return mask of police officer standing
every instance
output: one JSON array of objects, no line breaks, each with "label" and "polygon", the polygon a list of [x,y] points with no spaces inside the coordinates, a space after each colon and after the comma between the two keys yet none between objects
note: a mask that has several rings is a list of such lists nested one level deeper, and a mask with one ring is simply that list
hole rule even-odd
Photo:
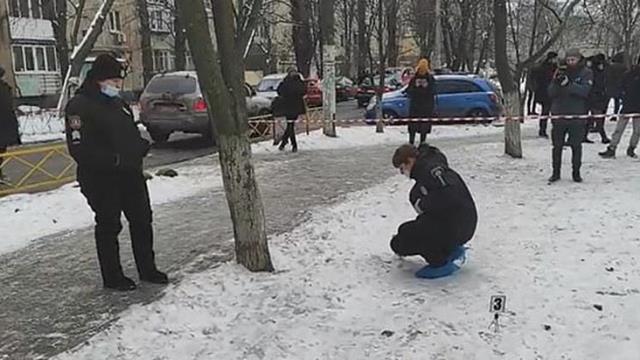
[{"label": "police officer standing", "polygon": [[[582,115],[587,114],[589,110],[588,101],[593,81],[593,73],[585,66],[581,52],[575,48],[566,52],[565,60],[556,73],[553,81],[549,86],[549,95],[552,101],[551,111],[552,115]],[[552,142],[553,146],[552,155],[552,163],[553,173],[549,180],[550,184],[559,181],[561,174],[562,151],[566,135],[569,135],[569,143],[572,149],[573,181],[582,182],[580,170],[582,161],[582,142],[584,138],[586,129],[586,120],[568,117],[568,119],[553,119],[552,124]]]},{"label": "police officer standing", "polygon": [[143,159],[149,151],[149,142],[142,138],[134,121],[132,109],[119,97],[126,71],[115,57],[105,54],[97,57],[84,82],[66,108],[66,137],[70,153],[77,163],[77,178],[82,192],[95,214],[95,236],[97,251],[104,287],[121,291],[133,290],[137,285],[124,275],[120,263],[118,236],[122,229],[121,212],[128,220],[134,256],[140,280],[158,284],[168,284],[168,276],[156,269],[153,248],[152,214],[148,191],[142,169]]}]

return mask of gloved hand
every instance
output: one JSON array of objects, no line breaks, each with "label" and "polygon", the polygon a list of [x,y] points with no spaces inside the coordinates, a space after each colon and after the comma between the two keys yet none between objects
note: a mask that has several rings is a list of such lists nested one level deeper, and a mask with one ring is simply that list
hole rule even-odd
[{"label": "gloved hand", "polygon": [[151,143],[147,140],[143,138],[142,137],[141,141],[142,157],[146,157],[148,154],[151,148]]},{"label": "gloved hand", "polygon": [[569,85],[570,80],[567,75],[563,74],[560,74],[556,79],[557,82],[560,86],[564,87],[568,85]]}]

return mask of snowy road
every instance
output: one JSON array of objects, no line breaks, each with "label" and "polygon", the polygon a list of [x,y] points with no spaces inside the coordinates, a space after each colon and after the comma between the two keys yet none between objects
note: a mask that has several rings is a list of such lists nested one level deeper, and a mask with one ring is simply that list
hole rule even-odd
[{"label": "snowy road", "polygon": [[[92,227],[43,238],[24,249],[0,256],[0,302],[2,309],[0,316],[0,359],[19,359],[45,357],[64,351],[84,341],[117,319],[119,313],[133,304],[150,302],[161,296],[163,288],[144,286],[138,291],[127,295],[105,293],[99,285],[100,281],[96,263]],[[312,207],[333,202],[342,195],[373,185],[395,174],[390,165],[390,157],[395,144],[316,152],[303,150],[296,155],[278,153],[256,155],[257,168],[268,219],[268,229],[271,234],[289,231],[306,218],[304,213]],[[224,195],[219,188],[180,201],[155,207],[156,250],[159,267],[170,272],[173,278],[178,281],[185,273],[198,272],[230,258],[232,243],[228,241],[232,236]],[[498,134],[471,138],[434,141],[446,151],[464,144],[502,141],[502,136]],[[133,276],[135,272],[125,235],[121,239],[123,264],[126,273]],[[209,157],[195,161],[210,162]]]}]

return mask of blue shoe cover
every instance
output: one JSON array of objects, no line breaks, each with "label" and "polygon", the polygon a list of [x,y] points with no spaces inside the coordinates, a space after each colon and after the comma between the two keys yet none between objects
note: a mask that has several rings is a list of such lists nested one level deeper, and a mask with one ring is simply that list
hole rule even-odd
[{"label": "blue shoe cover", "polygon": [[450,275],[454,273],[461,268],[451,261],[450,261],[439,267],[432,267],[430,264],[424,267],[415,273],[415,276],[419,278],[434,279],[445,277]]}]

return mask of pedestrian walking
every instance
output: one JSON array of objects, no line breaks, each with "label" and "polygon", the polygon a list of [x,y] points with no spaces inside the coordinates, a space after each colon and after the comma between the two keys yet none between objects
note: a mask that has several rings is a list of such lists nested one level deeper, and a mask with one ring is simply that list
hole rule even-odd
[{"label": "pedestrian walking", "polygon": [[536,108],[535,96],[536,84],[536,68],[534,67],[528,71],[526,79],[526,93],[525,93],[527,105],[527,115],[537,115]]},{"label": "pedestrian walking", "polygon": [[[435,116],[436,94],[436,82],[434,77],[431,72],[430,64],[428,59],[422,58],[418,63],[414,77],[410,81],[406,91],[410,101],[409,108],[409,115],[411,119],[421,119],[432,118]],[[420,144],[426,142],[427,134],[431,132],[432,124],[422,121],[410,121],[408,125],[409,137],[410,144],[414,145],[416,133],[420,132]]]},{"label": "pedestrian walking", "polygon": [[[618,114],[622,108],[623,100],[623,86],[625,73],[629,70],[625,63],[626,53],[619,53],[613,56],[610,66],[607,68],[606,79],[606,88],[607,96],[614,101],[614,113]],[[615,116],[611,119],[615,122]]]},{"label": "pedestrian walking", "polygon": [[551,110],[552,115],[569,115],[567,119],[553,119],[552,124],[552,165],[553,173],[549,179],[550,183],[558,181],[561,176],[562,151],[566,135],[570,136],[568,140],[572,150],[572,164],[573,170],[572,175],[574,182],[582,182],[581,172],[582,158],[582,142],[586,128],[586,120],[571,118],[571,115],[586,115],[589,109],[588,102],[589,96],[593,82],[593,74],[585,65],[583,56],[578,49],[571,49],[566,52],[564,63],[559,68],[552,82],[549,86],[549,95],[552,101]]},{"label": "pedestrian walking", "polygon": [[141,281],[159,284],[168,284],[168,277],[156,268],[153,245],[152,213],[147,185],[143,173],[143,160],[150,148],[149,142],[142,138],[135,123],[132,110],[120,97],[125,71],[115,57],[105,54],[97,57],[84,82],[66,108],[66,139],[70,153],[77,163],[77,177],[81,191],[95,215],[95,239],[104,287],[121,291],[136,289],[134,281],[124,275],[120,261],[118,237],[122,229],[121,216],[123,212],[128,221],[136,267]]},{"label": "pedestrian walking", "polygon": [[[547,53],[545,60],[534,70],[535,76],[535,103],[542,106],[541,116],[548,116],[550,113],[551,105],[552,101],[548,94],[549,86],[553,80],[558,68],[558,54],[552,51]],[[548,138],[547,130],[548,124],[548,120],[544,118],[539,120],[539,136],[542,137]]]},{"label": "pedestrian walking", "polygon": [[278,87],[277,91],[281,99],[282,112],[285,116],[287,121],[287,126],[279,147],[282,152],[290,139],[292,148],[293,153],[298,151],[295,128],[295,123],[300,115],[306,113],[306,107],[304,101],[305,89],[305,85],[299,72],[294,68],[290,68],[287,72],[288,74]]},{"label": "pedestrian walking", "polygon": [[[623,89],[623,97],[622,114],[636,114],[640,113],[640,57],[637,62],[624,76]],[[612,140],[607,149],[598,154],[604,158],[615,158],[616,149],[620,142],[630,117],[621,117],[616,125],[616,128],[612,136]],[[636,148],[640,139],[640,117],[635,117],[630,120],[632,120],[633,130],[627,151],[628,157],[636,158],[635,148]]]},{"label": "pedestrian walking", "polygon": [[[589,98],[589,107],[591,115],[602,115],[606,114],[608,108],[609,98],[606,93],[606,56],[603,54],[597,54],[587,60],[587,67],[593,72],[593,84],[590,91]],[[605,118],[603,117],[587,119],[585,134],[583,142],[588,143],[594,143],[587,137],[592,130],[600,134],[602,144],[607,144],[611,142],[607,135],[604,126]]]},{"label": "pedestrian walking", "polygon": [[14,108],[13,88],[3,79],[6,71],[0,66],[0,182],[5,182],[5,177],[2,166],[4,161],[2,156],[7,150],[9,146],[19,145],[21,143],[20,139],[18,123]]}]

